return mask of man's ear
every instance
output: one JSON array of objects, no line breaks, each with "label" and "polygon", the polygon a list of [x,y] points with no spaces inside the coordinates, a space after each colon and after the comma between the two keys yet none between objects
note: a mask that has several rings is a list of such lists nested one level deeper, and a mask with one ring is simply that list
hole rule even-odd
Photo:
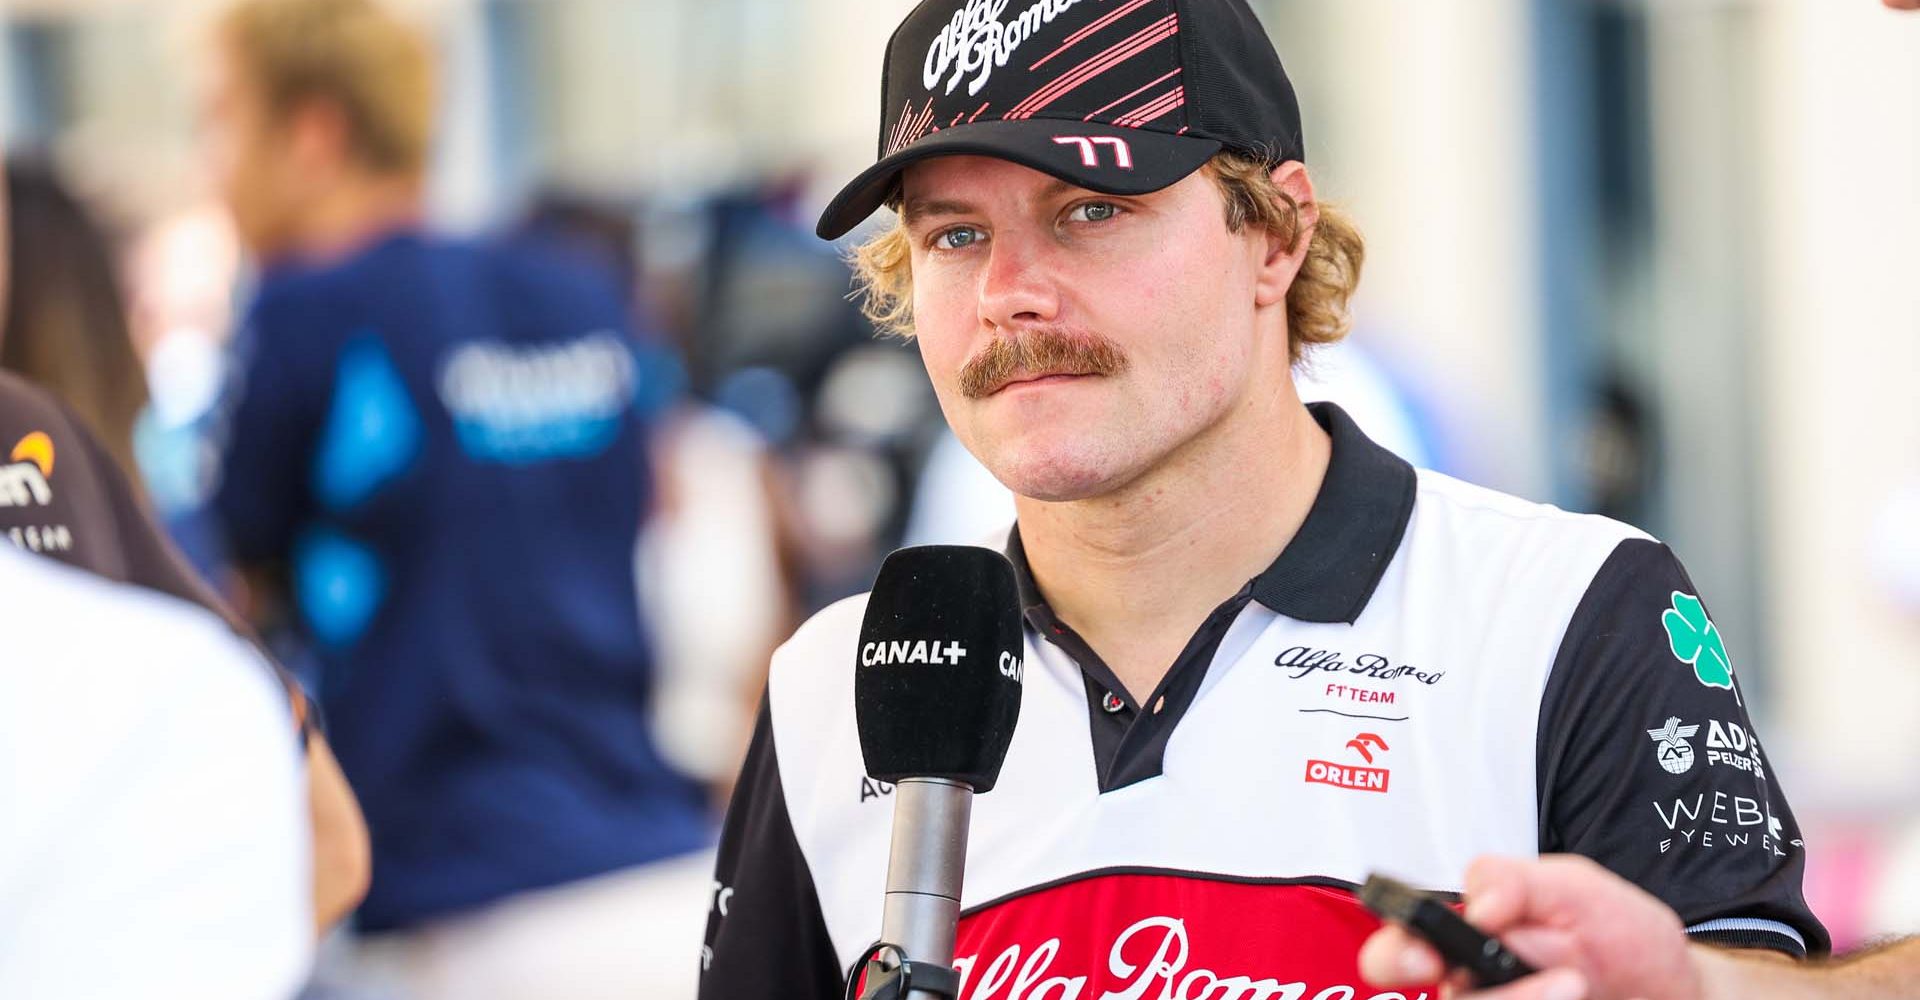
[{"label": "man's ear", "polygon": [[1270,228],[1265,231],[1266,251],[1256,282],[1256,305],[1265,307],[1283,302],[1306,255],[1319,215],[1311,180],[1304,165],[1297,161],[1287,161],[1272,169],[1271,178],[1275,188],[1298,206],[1292,231]]}]

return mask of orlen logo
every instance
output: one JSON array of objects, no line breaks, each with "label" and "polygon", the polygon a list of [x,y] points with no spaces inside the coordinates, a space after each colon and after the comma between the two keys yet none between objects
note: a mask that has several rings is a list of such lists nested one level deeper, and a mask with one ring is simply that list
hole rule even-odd
[{"label": "orlen logo", "polygon": [[[1384,793],[1389,790],[1389,769],[1364,766],[1344,765],[1310,758],[1306,763],[1305,781],[1355,790]],[[1374,749],[1385,752],[1391,749],[1379,735],[1371,733],[1360,733],[1345,745],[1369,764],[1374,762]]]},{"label": "orlen logo", "polygon": [[967,650],[955,641],[943,644],[938,640],[893,640],[865,643],[862,648],[860,661],[862,666],[909,664],[958,664],[967,654]]},{"label": "orlen logo", "polygon": [[39,505],[44,506],[51,503],[52,495],[48,480],[54,468],[54,448],[51,438],[44,432],[35,431],[22,438],[11,450],[8,465],[0,466],[0,507]]}]

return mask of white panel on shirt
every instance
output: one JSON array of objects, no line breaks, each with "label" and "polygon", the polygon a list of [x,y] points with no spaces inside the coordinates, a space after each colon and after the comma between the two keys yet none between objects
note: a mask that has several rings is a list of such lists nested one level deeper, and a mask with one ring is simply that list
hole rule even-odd
[{"label": "white panel on shirt", "polygon": [[[1251,602],[1223,638],[1205,683],[1168,743],[1162,775],[1102,795],[1098,791],[1082,672],[1065,652],[1028,630],[1022,714],[997,788],[974,801],[963,905],[969,908],[1080,873],[1118,867],[1168,869],[1242,878],[1326,878],[1356,883],[1377,869],[1437,890],[1457,890],[1469,860],[1482,853],[1534,855],[1538,844],[1536,761],[1540,701],[1562,637],[1594,574],[1621,540],[1645,536],[1617,522],[1522,501],[1423,470],[1408,531],[1364,612],[1354,625],[1300,622]],[[865,596],[840,602],[814,616],[775,657],[770,684],[773,732],[793,830],[807,860],[836,951],[847,965],[878,936],[893,799],[860,795],[864,772],[854,717],[853,667]],[[1311,760],[1355,768],[1364,763],[1348,742],[1363,734],[1388,787],[1382,792],[1307,781]],[[1303,671],[1275,666],[1289,650],[1337,655],[1344,669]],[[1434,679],[1374,677],[1350,671],[1364,657],[1388,673],[1404,666]]]}]

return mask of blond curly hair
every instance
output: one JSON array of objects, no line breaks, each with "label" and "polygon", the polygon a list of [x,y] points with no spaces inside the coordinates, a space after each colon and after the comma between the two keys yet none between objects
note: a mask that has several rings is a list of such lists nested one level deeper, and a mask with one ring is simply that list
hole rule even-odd
[{"label": "blond curly hair", "polygon": [[[1287,294],[1290,362],[1298,363],[1308,347],[1340,341],[1352,326],[1349,304],[1360,277],[1365,255],[1364,239],[1353,219],[1331,204],[1317,202],[1318,215],[1303,262]],[[865,316],[882,332],[908,338],[913,336],[911,244],[903,225],[897,223],[851,250],[855,290]],[[1253,226],[1280,233],[1290,249],[1298,244],[1301,206],[1272,181],[1272,165],[1237,153],[1222,152],[1202,167],[1222,192],[1226,227],[1235,234]]]}]

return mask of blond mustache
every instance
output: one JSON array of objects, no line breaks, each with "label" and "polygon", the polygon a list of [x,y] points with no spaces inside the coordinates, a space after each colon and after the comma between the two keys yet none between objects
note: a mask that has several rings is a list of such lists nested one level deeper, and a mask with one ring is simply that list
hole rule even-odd
[{"label": "blond mustache", "polygon": [[959,388],[967,398],[982,398],[1017,380],[1062,374],[1114,375],[1126,370],[1128,361],[1124,353],[1111,341],[1094,334],[1075,334],[1057,330],[1037,330],[995,339],[964,365],[960,373]]}]

